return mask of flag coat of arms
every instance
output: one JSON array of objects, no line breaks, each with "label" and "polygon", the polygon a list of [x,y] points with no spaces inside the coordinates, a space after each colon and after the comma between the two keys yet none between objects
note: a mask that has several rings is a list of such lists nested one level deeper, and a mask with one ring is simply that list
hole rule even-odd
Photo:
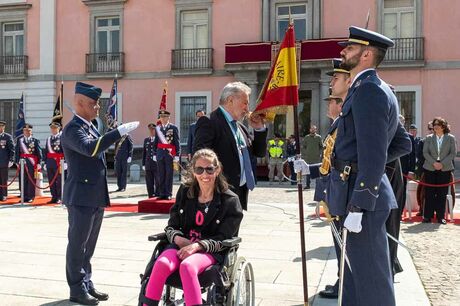
[{"label": "flag coat of arms", "polygon": [[17,120],[15,130],[15,138],[17,138],[23,135],[23,128],[25,125],[24,105],[24,100],[23,95],[22,93],[19,105],[18,112]]}]

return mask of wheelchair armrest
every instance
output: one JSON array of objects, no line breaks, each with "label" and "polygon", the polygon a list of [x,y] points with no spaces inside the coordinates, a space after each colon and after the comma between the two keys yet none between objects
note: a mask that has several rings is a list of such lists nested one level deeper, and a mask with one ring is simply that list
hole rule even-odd
[{"label": "wheelchair armrest", "polygon": [[234,238],[223,240],[222,242],[223,246],[228,247],[232,247],[238,245],[243,240],[239,237],[232,237]]},{"label": "wheelchair armrest", "polygon": [[160,233],[148,236],[148,241],[154,241],[163,240],[167,239],[166,233],[165,232],[161,232],[163,233]]}]

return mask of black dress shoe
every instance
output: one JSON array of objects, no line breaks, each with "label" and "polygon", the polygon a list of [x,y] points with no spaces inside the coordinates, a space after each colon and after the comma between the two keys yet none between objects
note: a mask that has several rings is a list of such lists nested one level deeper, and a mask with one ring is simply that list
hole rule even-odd
[{"label": "black dress shoe", "polygon": [[2,197],[1,196],[0,201],[6,201],[7,199],[7,197]]},{"label": "black dress shoe", "polygon": [[447,224],[447,221],[444,219],[438,219],[438,223],[446,225],[444,224]]},{"label": "black dress shoe", "polygon": [[32,203],[34,199],[24,199],[24,202],[27,203]]},{"label": "black dress shoe", "polygon": [[57,204],[62,204],[62,201],[59,199],[58,199],[54,202]]},{"label": "black dress shoe", "polygon": [[333,286],[328,285],[325,289],[319,292],[319,295],[324,298],[330,299],[334,299],[338,298],[338,290]]},{"label": "black dress shoe", "polygon": [[88,291],[89,294],[95,298],[96,298],[101,301],[105,301],[108,300],[109,296],[108,294],[100,292],[93,288]]},{"label": "black dress shoe", "polygon": [[72,302],[74,302],[83,305],[98,305],[99,302],[100,301],[87,293],[85,292],[77,296],[70,296],[69,300]]},{"label": "black dress shoe", "polygon": [[51,200],[46,203],[47,204],[52,204],[56,203],[56,199],[52,198]]},{"label": "black dress shoe", "polygon": [[422,223],[431,223],[431,220],[428,218],[423,218]]}]

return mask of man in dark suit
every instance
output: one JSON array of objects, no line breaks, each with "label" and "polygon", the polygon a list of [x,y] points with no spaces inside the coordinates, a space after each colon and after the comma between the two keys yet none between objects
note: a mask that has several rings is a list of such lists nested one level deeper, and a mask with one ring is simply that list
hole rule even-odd
[{"label": "man in dark suit", "polygon": [[126,190],[127,180],[128,164],[132,162],[133,146],[133,142],[129,134],[125,134],[115,145],[115,170],[117,178],[117,185],[118,187],[117,192],[122,192]]},{"label": "man in dark suit", "polygon": [[173,172],[173,163],[179,163],[180,152],[179,131],[177,127],[169,122],[170,116],[170,112],[166,110],[160,110],[159,113],[160,124],[156,126],[156,136],[154,140],[154,161],[156,161],[158,166],[158,174],[160,190],[159,191],[159,198],[168,200],[172,198]]},{"label": "man in dark suit", "polygon": [[145,138],[143,146],[142,167],[145,172],[145,180],[149,198],[155,197],[159,197],[159,184],[157,163],[154,159],[154,148],[155,132],[156,126],[154,123],[148,123],[149,137]]},{"label": "man in dark suit", "polygon": [[[187,150],[188,156],[187,154],[188,160],[191,160],[193,149],[194,136],[196,128],[196,121],[189,126],[189,130],[187,142]],[[199,118],[205,115],[205,111],[200,109],[196,111],[196,120],[199,120]]]},{"label": "man in dark suit", "polygon": [[[389,255],[385,224],[391,209],[398,207],[388,178],[385,174],[385,167],[389,154],[390,144],[398,129],[398,105],[396,97],[388,85],[378,77],[375,69],[384,58],[387,48],[393,46],[394,42],[382,35],[362,28],[350,27],[350,35],[348,40],[340,43],[345,48],[341,51],[342,67],[350,72],[352,83],[343,104],[341,115],[337,120],[337,136],[334,149],[334,157],[331,161],[332,169],[330,176],[330,183],[327,189],[326,198],[332,215],[338,216],[349,233],[346,250],[350,261],[352,272],[345,266],[343,304],[360,306],[371,305],[391,306],[395,304],[393,281],[389,263]],[[410,149],[410,142],[408,142],[408,153]]]},{"label": "man in dark suit", "polygon": [[63,130],[61,140],[68,167],[68,176],[64,189],[63,203],[67,206],[69,227],[68,232],[68,242],[66,256],[66,275],[68,284],[70,288],[70,301],[85,305],[97,305],[100,300],[108,300],[108,294],[97,291],[91,281],[92,269],[90,261],[94,253],[103,218],[104,208],[110,205],[106,174],[105,150],[129,132],[137,128],[139,122],[133,122],[121,125],[117,128],[101,136],[91,121],[97,116],[100,108],[98,101],[101,93],[101,89],[88,84],[76,82],[74,103],[75,115]]},{"label": "man in dark suit", "polygon": [[40,141],[32,136],[33,125],[26,123],[23,128],[23,136],[19,137],[17,140],[15,151],[15,161],[18,166],[21,158],[25,160],[24,167],[24,186],[22,186],[24,194],[24,202],[30,203],[34,201],[35,195],[35,186],[34,186],[38,171],[41,169],[42,154],[42,150],[40,146]]},{"label": "man in dark suit", "polygon": [[[5,132],[6,121],[0,121],[0,185],[6,186],[8,182],[8,169],[14,164],[15,150],[13,140],[11,135]],[[8,194],[7,187],[0,187],[0,201],[6,201]]]},{"label": "man in dark suit", "polygon": [[203,116],[197,121],[194,141],[193,152],[203,148],[209,148],[215,151],[219,158],[223,166],[223,172],[229,183],[232,189],[239,197],[243,209],[247,210],[248,194],[248,190],[252,190],[255,186],[255,182],[251,164],[250,156],[264,157],[267,149],[267,130],[261,117],[257,115],[249,116],[248,120],[249,124],[254,130],[254,138],[249,133],[248,128],[239,121],[246,117],[249,113],[248,106],[251,89],[246,85],[240,82],[234,82],[228,84],[224,87],[220,97],[220,106],[210,114],[210,117]]},{"label": "man in dark suit", "polygon": [[[60,169],[60,164],[62,159],[64,159],[64,156],[61,143],[61,131],[60,133],[61,124],[58,122],[52,122],[48,125],[50,126],[51,134],[46,141],[46,145],[44,154],[47,173],[52,199],[48,203],[54,203],[61,204],[61,176],[65,169]],[[55,179],[52,185],[51,183],[54,177]]]}]

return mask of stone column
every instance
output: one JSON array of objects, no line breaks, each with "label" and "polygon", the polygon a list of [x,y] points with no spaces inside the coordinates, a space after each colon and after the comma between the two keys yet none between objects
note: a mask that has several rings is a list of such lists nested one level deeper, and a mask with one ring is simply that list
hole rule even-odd
[{"label": "stone column", "polygon": [[268,0],[263,0],[262,5],[262,40],[265,41],[269,41],[270,39],[269,35],[270,29],[269,30],[270,22],[269,24],[270,18],[270,1]]}]

